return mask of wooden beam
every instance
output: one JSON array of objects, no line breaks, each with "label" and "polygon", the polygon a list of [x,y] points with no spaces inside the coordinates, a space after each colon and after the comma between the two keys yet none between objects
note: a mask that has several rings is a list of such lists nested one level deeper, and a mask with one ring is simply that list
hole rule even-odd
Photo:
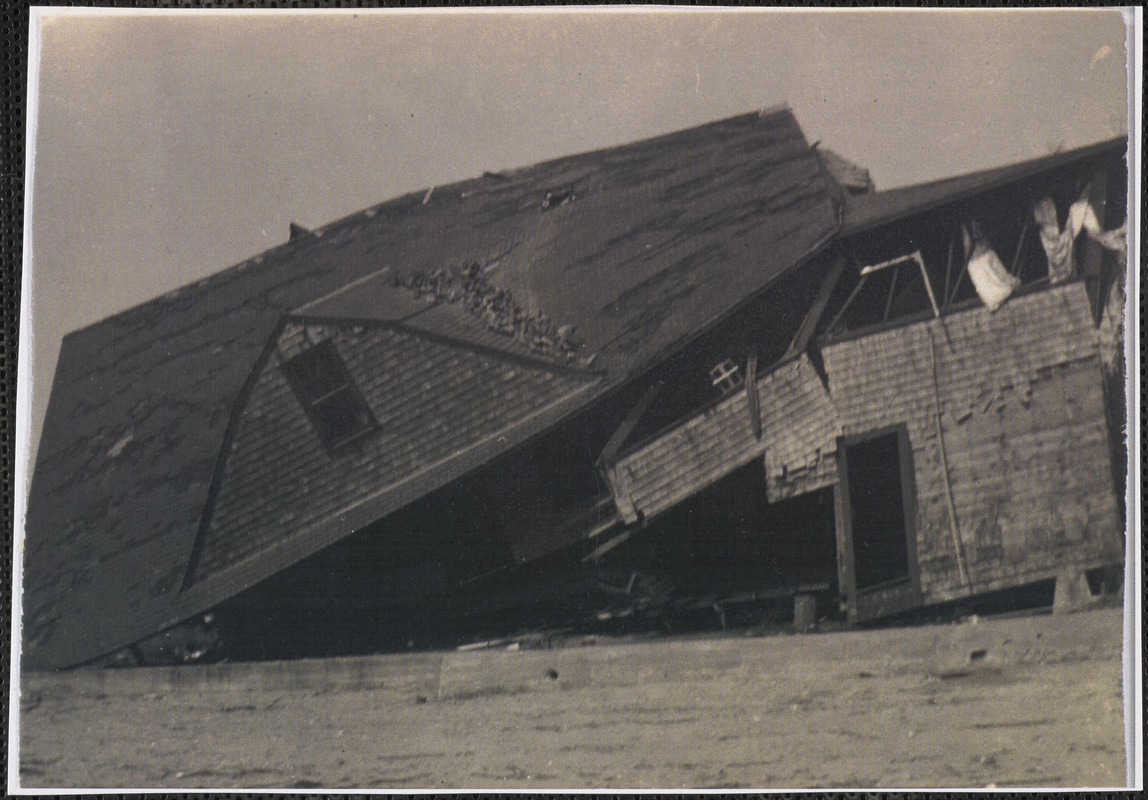
[{"label": "wooden beam", "polygon": [[825,309],[846,265],[846,258],[842,255],[838,255],[828,272],[824,281],[809,311],[803,320],[783,359],[783,360],[801,353],[806,349],[824,313]]},{"label": "wooden beam", "polygon": [[929,341],[933,391],[935,428],[938,444],[941,470],[946,490],[945,496],[950,528],[959,576],[963,585],[969,586],[970,582],[964,559],[962,538],[954,501],[941,417],[941,405],[935,347],[931,327],[925,326]]},{"label": "wooden beam", "polygon": [[963,266],[953,287],[951,293],[947,299],[945,305],[950,305],[955,300],[964,278],[967,273],[969,261],[970,261],[970,254],[966,253],[963,262]]},{"label": "wooden beam", "polygon": [[607,442],[597,460],[597,464],[601,465],[613,459],[618,453],[642,417],[649,408],[661,388],[661,383],[651,386],[639,401],[627,414],[620,425]]},{"label": "wooden beam", "polygon": [[832,333],[857,295],[860,291],[868,278],[868,274],[862,274],[857,285],[854,288],[827,328],[827,332]]},{"label": "wooden beam", "polygon": [[1020,257],[1030,222],[1032,218],[1032,213],[1026,215],[1020,236],[1017,245],[1012,264],[1010,268],[1010,274],[1016,276],[1019,272],[1018,267],[1020,263]]},{"label": "wooden beam", "polygon": [[949,243],[948,254],[946,266],[945,282],[942,295],[944,306],[948,306],[953,261],[955,245],[955,237],[951,237]]},{"label": "wooden beam", "polygon": [[760,405],[756,382],[757,372],[757,353],[748,356],[746,383],[747,403],[750,416],[751,429],[756,439],[760,440],[762,435]]},{"label": "wooden beam", "polygon": [[882,321],[887,321],[892,306],[899,273],[899,269],[894,268],[893,275],[887,299],[884,310]]},{"label": "wooden beam", "polygon": [[933,308],[935,318],[940,318],[940,312],[923,259],[919,250],[913,254],[913,259],[917,262],[926,288],[931,307]]},{"label": "wooden beam", "polygon": [[621,517],[615,512],[609,518],[590,529],[586,534],[586,538],[591,539],[596,537],[609,530],[621,521]]},{"label": "wooden beam", "polygon": [[582,559],[583,563],[596,560],[606,553],[623,543],[631,537],[633,533],[633,529],[626,529],[616,536],[600,545],[588,555]]}]

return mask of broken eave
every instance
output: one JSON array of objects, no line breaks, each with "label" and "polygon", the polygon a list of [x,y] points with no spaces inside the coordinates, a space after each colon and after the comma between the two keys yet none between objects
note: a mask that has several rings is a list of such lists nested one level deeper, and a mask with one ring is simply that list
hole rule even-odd
[{"label": "broken eave", "polygon": [[955,203],[995,189],[1065,167],[1097,159],[1113,157],[1127,153],[1127,138],[1120,137],[1069,151],[992,169],[927,183],[874,193],[850,196],[845,202],[840,233],[841,237],[850,237],[949,204]]}]

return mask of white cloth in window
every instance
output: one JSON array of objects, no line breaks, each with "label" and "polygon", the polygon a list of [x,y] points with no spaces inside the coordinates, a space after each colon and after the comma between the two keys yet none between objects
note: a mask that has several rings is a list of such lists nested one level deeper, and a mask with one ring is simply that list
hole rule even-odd
[{"label": "white cloth in window", "polygon": [[978,235],[974,239],[975,229],[974,225],[974,234],[970,234],[968,227],[963,228],[965,252],[969,254],[968,272],[978,296],[990,310],[994,311],[1004,303],[1020,283],[1019,279],[1008,272],[999,257],[983,238]]},{"label": "white cloth in window", "polygon": [[1092,235],[1092,238],[1105,248],[1117,253],[1122,257],[1126,257],[1127,253],[1127,221],[1120,226],[1120,227],[1110,231],[1100,232]]},{"label": "white cloth in window", "polygon": [[1049,196],[1039,201],[1034,209],[1034,219],[1040,226],[1040,238],[1048,259],[1050,283],[1055,284],[1071,278],[1075,270],[1074,243],[1081,230],[1086,230],[1094,238],[1102,234],[1099,222],[1093,209],[1087,198],[1087,188],[1084,194],[1070,207],[1064,230],[1059,229],[1055,204]]}]

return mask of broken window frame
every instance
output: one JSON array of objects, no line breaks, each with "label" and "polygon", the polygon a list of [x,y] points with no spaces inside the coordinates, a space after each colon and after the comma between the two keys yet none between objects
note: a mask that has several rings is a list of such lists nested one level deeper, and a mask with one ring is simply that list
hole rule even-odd
[{"label": "broken window frame", "polygon": [[893,279],[885,306],[883,321],[888,321],[890,309],[893,303],[897,281],[899,266],[906,261],[915,261],[919,267],[926,291],[935,317],[939,317],[940,313],[930,279],[920,249],[911,253],[861,268],[861,277],[890,267],[894,268]]},{"label": "broken window frame", "polygon": [[[957,234],[950,231],[947,257],[943,274],[943,284],[937,275],[931,275],[921,248],[877,263],[864,264],[852,253],[850,257],[857,269],[858,280],[844,301],[839,305],[819,340],[823,343],[872,333],[885,328],[909,324],[929,317],[937,319],[952,311],[960,310],[981,302],[969,283],[967,296],[960,296],[968,270],[968,259],[964,257],[960,272],[953,276],[958,247]],[[894,268],[893,279],[883,302],[867,321],[847,327],[845,320],[858,297],[868,284],[871,277],[888,268]],[[923,283],[925,304],[910,311],[896,312],[902,300],[918,286],[918,279]],[[1011,261],[1010,274],[1016,275],[1024,264],[1021,258],[1026,238],[1030,238],[1028,227],[1022,224],[1020,235]],[[1013,294],[1020,294],[1042,284],[1046,279],[1029,278]],[[909,260],[917,263],[916,273],[907,279],[900,274],[900,269]]]},{"label": "broken window frame", "polygon": [[[869,276],[889,268],[894,270],[880,323],[875,324],[883,325],[889,322],[891,310],[898,295],[896,294],[900,265],[910,261],[917,263],[934,319],[941,317],[941,309],[938,305],[932,283],[920,249],[876,263],[863,266],[859,269],[859,280],[828,326],[827,331],[831,336],[842,333],[839,326],[858,295],[864,287]],[[910,280],[902,291],[907,292],[914,284],[915,280]],[[865,325],[849,333],[851,334],[872,326]]]},{"label": "broken window frame", "polygon": [[[332,455],[344,452],[347,447],[377,431],[380,426],[332,340],[327,339],[280,363],[280,369],[311,423],[313,429],[325,449]],[[354,424],[350,425],[347,418],[354,418]]]}]

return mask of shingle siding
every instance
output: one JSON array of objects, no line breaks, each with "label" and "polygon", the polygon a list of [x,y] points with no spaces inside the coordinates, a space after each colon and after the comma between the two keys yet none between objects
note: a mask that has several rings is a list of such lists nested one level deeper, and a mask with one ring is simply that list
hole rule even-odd
[{"label": "shingle siding", "polygon": [[[1013,298],[993,314],[981,307],[944,318],[829,345],[823,351],[831,393],[845,435],[861,434],[899,423],[906,424],[913,452],[917,502],[917,549],[923,598],[927,603],[969,593],[960,581],[949,520],[936,417],[937,405],[963,554],[975,590],[983,591],[1022,579],[1033,579],[1065,565],[1121,560],[1121,533],[1109,459],[1097,340],[1083,283],[1077,283]],[[933,357],[939,390],[934,394]]]},{"label": "shingle siding", "polygon": [[[837,437],[859,435],[904,423],[909,436],[916,489],[916,549],[923,602],[933,602],[1048,576],[1066,565],[1096,565],[1122,558],[1121,530],[1110,464],[1097,337],[1083,284],[1078,283],[1016,297],[992,314],[984,306],[943,318],[831,344],[823,350],[829,386],[827,391],[806,356],[778,367],[757,381],[762,421],[762,439],[753,436],[746,393],[742,390],[619,460],[608,469],[620,511],[627,522],[652,518],[754,459],[764,457],[770,502],[837,483]],[[950,524],[936,414],[939,405],[949,481],[960,531],[961,552],[973,586],[961,584]]]},{"label": "shingle siding", "polygon": [[690,419],[649,444],[619,460],[610,470],[620,511],[629,523],[641,517],[651,518],[753,460],[764,455],[770,501],[780,500],[836,482],[835,441],[841,430],[827,392],[806,356],[774,369],[757,380],[762,436],[758,440],[753,433],[746,390],[740,390],[713,408]]},{"label": "shingle siding", "polygon": [[836,483],[836,439],[842,432],[836,409],[824,385],[806,355],[766,375],[759,385],[761,403],[763,439],[766,443],[765,458],[769,502],[776,502]]},{"label": "shingle siding", "polygon": [[[586,385],[587,379],[432,341],[410,332],[385,327],[287,324],[275,352],[255,384],[224,469],[220,492],[211,517],[197,571],[200,577],[227,567],[340,512],[362,498],[377,493],[514,424],[535,409],[547,406]],[[379,423],[379,429],[345,451],[331,453],[324,447],[278,365],[311,344],[331,339]]]}]

